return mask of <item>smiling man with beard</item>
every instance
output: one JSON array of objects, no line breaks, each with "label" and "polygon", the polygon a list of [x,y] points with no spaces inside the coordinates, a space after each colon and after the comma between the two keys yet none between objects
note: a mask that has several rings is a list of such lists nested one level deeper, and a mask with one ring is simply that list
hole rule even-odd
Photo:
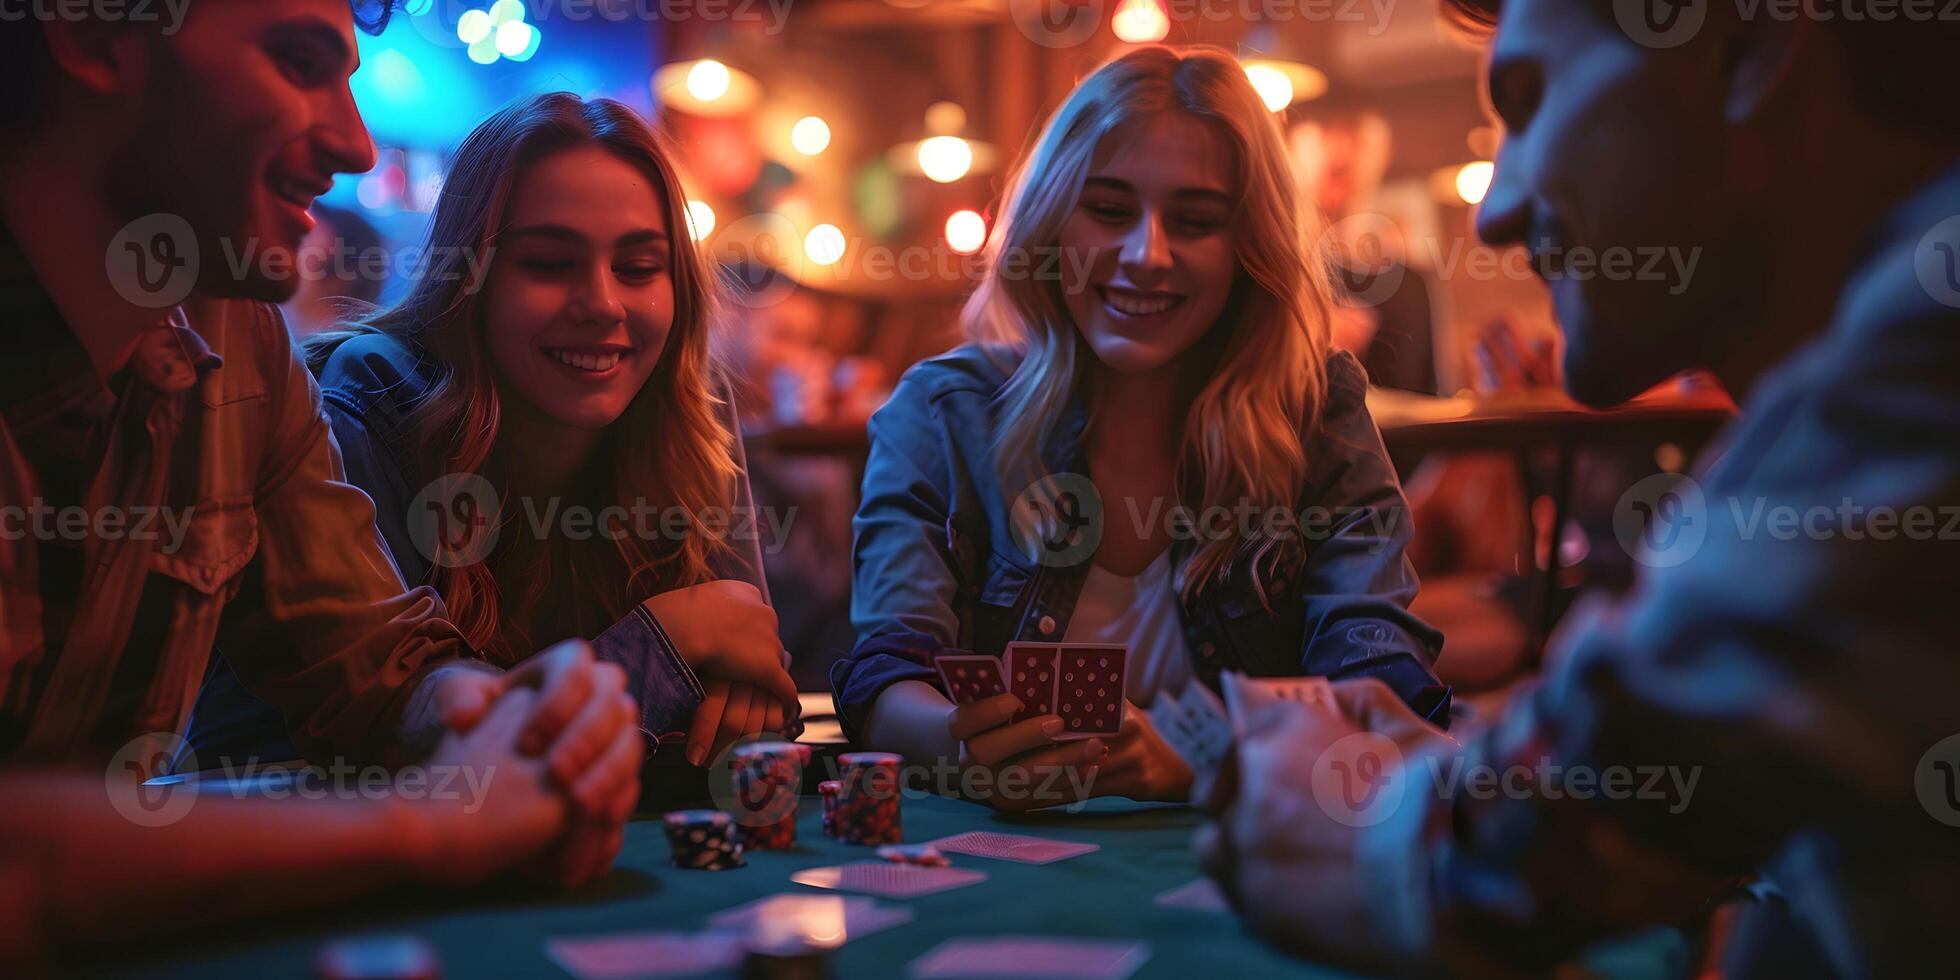
[{"label": "smiling man with beard", "polygon": [[[1514,700],[1495,725],[1459,746],[1425,728],[1378,688],[1337,684],[1341,715],[1282,710],[1251,719],[1238,753],[1238,778],[1202,843],[1209,866],[1255,930],[1300,955],[1400,973],[1501,965],[1542,970],[1595,939],[1639,927],[1693,922],[1735,882],[1760,873],[1770,896],[1746,921],[1780,927],[1730,944],[1725,972],[1782,969],[1856,976],[1899,974],[1950,958],[1950,917],[1960,899],[1958,658],[1953,655],[1953,597],[1960,588],[1960,549],[1937,533],[1875,535],[1822,528],[1789,537],[1755,534],[1737,515],[1768,508],[1936,511],[1960,501],[1960,119],[1949,81],[1960,21],[1783,18],[1723,3],[1643,5],[1580,0],[1452,0],[1493,32],[1489,96],[1507,131],[1478,227],[1483,238],[1536,252],[1568,340],[1565,375],[1575,397],[1606,406],[1689,368],[1709,368],[1744,402],[1743,418],[1686,483],[1630,487],[1621,511],[1652,516],[1639,557],[1646,572],[1623,603],[1581,606],[1554,642],[1543,682]],[[1573,275],[1550,256],[1638,247],[1699,248],[1704,259],[1688,286],[1626,276]],[[1558,766],[1559,786],[1495,795],[1457,793],[1427,777],[1461,757],[1472,767]],[[1694,791],[1576,799],[1571,781],[1642,765],[1700,773]]]},{"label": "smiling man with beard", "polygon": [[[0,537],[0,819],[0,893],[16,899],[0,928],[0,962],[52,943],[130,938],[164,926],[188,904],[213,920],[327,901],[401,881],[464,884],[529,861],[569,883],[605,872],[636,797],[641,745],[619,667],[597,664],[582,641],[559,645],[507,675],[476,662],[430,589],[407,590],[378,543],[370,500],[347,482],[315,388],[273,308],[297,283],[249,269],[234,277],[217,257],[236,243],[292,251],[313,223],[306,210],[337,174],[368,170],[375,156],[346,81],[358,61],[348,0],[207,0],[172,25],[72,16],[0,21],[0,318],[10,342],[0,378],[0,505],[83,506],[91,515],[162,508],[191,513],[182,545],[74,533]],[[455,797],[294,803],[189,798],[189,791],[135,787],[168,763],[215,644],[256,691],[279,707],[312,763],[407,761],[474,770],[494,787],[473,815]]]}]

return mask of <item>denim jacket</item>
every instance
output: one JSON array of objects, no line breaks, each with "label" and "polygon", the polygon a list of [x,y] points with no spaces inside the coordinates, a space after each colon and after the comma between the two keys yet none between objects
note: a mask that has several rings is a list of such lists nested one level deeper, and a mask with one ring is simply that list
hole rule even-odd
[{"label": "denim jacket", "polygon": [[[318,375],[328,420],[341,450],[348,481],[374,499],[376,529],[405,581],[420,585],[432,583],[434,567],[411,533],[412,508],[422,488],[407,454],[404,437],[407,416],[436,381],[435,366],[422,351],[388,335],[367,332],[344,341],[310,365]],[[594,639],[595,654],[626,669],[629,691],[640,705],[640,728],[654,738],[683,731],[703,696],[702,685],[652,615],[640,607]],[[208,679],[198,703],[189,740],[203,759],[239,756],[279,757],[278,721],[266,705],[251,698],[223,664]],[[759,550],[749,541],[748,553],[720,563],[718,577],[744,580],[764,591]],[[746,478],[738,482],[736,506],[751,506]],[[738,465],[744,465],[738,440],[735,452]],[[522,516],[508,526],[522,526]]]},{"label": "denim jacket", "polygon": [[[854,652],[831,670],[839,714],[854,738],[880,692],[899,680],[935,681],[931,655],[949,646],[997,656],[1012,641],[1060,641],[1065,635],[1093,555],[1074,555],[1072,561],[1031,561],[1012,524],[1010,510],[1023,488],[1003,485],[992,454],[994,400],[1012,371],[1012,354],[971,345],[914,366],[870,423],[871,450],[854,525],[853,621],[860,637]],[[1304,530],[1259,593],[1243,567],[1179,606],[1197,677],[1216,689],[1222,670],[1259,676],[1320,675],[1335,679],[1380,677],[1420,714],[1441,725],[1448,722],[1449,693],[1429,671],[1444,638],[1406,610],[1419,585],[1405,551],[1411,532],[1407,503],[1365,404],[1366,374],[1351,354],[1337,353],[1328,360],[1328,393],[1319,424],[1304,440],[1309,464],[1307,487],[1294,511]],[[1085,473],[1086,406],[1074,402],[1042,445],[1042,464],[1059,480]],[[1172,545],[1173,566],[1181,568],[1197,546],[1191,535],[1179,535]]]}]

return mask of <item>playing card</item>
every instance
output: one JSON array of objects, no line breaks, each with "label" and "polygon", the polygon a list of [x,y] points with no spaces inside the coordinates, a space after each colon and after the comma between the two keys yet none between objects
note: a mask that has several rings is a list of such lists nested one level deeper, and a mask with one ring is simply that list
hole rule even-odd
[{"label": "playing card", "polygon": [[1160,907],[1196,911],[1225,911],[1229,909],[1229,905],[1215,883],[1211,879],[1200,878],[1160,893],[1155,898],[1153,904]]},{"label": "playing card", "polygon": [[910,976],[917,978],[986,976],[1053,977],[1120,980],[1133,974],[1150,957],[1149,945],[1140,942],[1098,941],[1048,937],[1027,936],[947,940],[910,964]]},{"label": "playing card", "polygon": [[1008,690],[999,659],[987,655],[958,654],[936,656],[934,662],[951,700],[956,704],[963,705],[998,695]]},{"label": "playing card", "polygon": [[1272,704],[1291,702],[1307,706],[1338,710],[1330,684],[1325,677],[1312,676],[1292,677],[1249,677],[1242,674],[1227,672],[1221,678],[1233,732],[1236,737],[1244,737],[1245,719]]},{"label": "playing card", "polygon": [[549,939],[544,946],[547,956],[568,973],[582,980],[620,980],[702,973],[736,969],[745,955],[736,932],[713,931],[700,933],[670,932],[640,932],[586,937]]},{"label": "playing card", "polygon": [[913,921],[913,910],[902,906],[881,904],[869,897],[786,893],[750,902],[723,911],[710,918],[709,925],[715,929],[731,931],[738,936],[756,930],[760,923],[768,923],[775,932],[798,931],[820,939],[824,945],[835,945]]},{"label": "playing card", "polygon": [[1014,643],[1009,645],[1005,658],[1008,690],[1022,702],[1023,710],[1014,717],[1013,721],[1053,713],[1056,691],[1056,671],[1061,649],[1059,644],[1039,643]]},{"label": "playing card", "polygon": [[985,831],[975,831],[955,835],[929,842],[941,851],[1034,864],[1046,864],[1098,850],[1098,844],[1064,842],[1031,836]]},{"label": "playing card", "polygon": [[1122,645],[1084,645],[1070,644],[1062,647],[1059,654],[1054,712],[1064,721],[1064,737],[1114,736],[1120,731],[1127,703],[1125,689],[1128,650]]},{"label": "playing card", "polygon": [[1193,679],[1175,696],[1161,693],[1149,712],[1150,721],[1161,737],[1190,767],[1194,774],[1193,799],[1203,799],[1210,785],[1232,748],[1233,732],[1223,703],[1200,681]]},{"label": "playing card", "polygon": [[986,873],[965,868],[935,867],[879,861],[854,863],[840,866],[805,869],[791,875],[791,881],[814,887],[862,892],[893,898],[911,898],[975,884],[988,878]]}]

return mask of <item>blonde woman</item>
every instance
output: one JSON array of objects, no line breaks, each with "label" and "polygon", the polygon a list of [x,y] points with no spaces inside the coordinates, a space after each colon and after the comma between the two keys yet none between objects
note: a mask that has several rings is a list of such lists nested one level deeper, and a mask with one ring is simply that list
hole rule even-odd
[{"label": "blonde woman", "polygon": [[871,423],[872,450],[854,530],[856,650],[832,671],[841,715],[855,740],[922,760],[951,759],[992,772],[965,783],[993,806],[1016,810],[1063,801],[1020,776],[1044,770],[1086,775],[1091,794],[1169,801],[1188,798],[1194,774],[1136,709],[1116,737],[1058,742],[1054,716],[1008,721],[1022,707],[1009,694],[954,709],[937,685],[930,659],[945,647],[999,655],[1010,641],[1120,642],[1132,648],[1127,694],[1137,709],[1194,683],[1216,686],[1221,672],[1383,679],[1422,715],[1446,724],[1449,696],[1429,672],[1442,637],[1405,611],[1418,586],[1404,551],[1410,532],[1403,495],[1364,403],[1366,377],[1353,356],[1328,349],[1328,298],[1276,125],[1233,58],[1216,48],[1140,47],[1089,75],[1053,115],[1011,181],[989,244],[989,272],[965,310],[972,344],[914,367]]}]

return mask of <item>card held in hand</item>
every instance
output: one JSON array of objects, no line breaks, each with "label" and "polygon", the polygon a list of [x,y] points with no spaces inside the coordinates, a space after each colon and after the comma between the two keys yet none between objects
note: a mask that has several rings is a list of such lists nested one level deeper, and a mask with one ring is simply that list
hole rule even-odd
[{"label": "card held in hand", "polygon": [[1014,718],[1016,722],[1032,717],[1053,713],[1056,688],[1056,672],[1061,650],[1060,644],[1018,642],[1009,644],[1005,659],[1008,691],[1021,701],[1023,708]]},{"label": "card held in hand", "polygon": [[941,654],[933,659],[950,699],[957,705],[964,705],[1004,693],[1008,690],[1000,660],[991,656],[961,653],[957,654]]},{"label": "card held in hand", "polygon": [[1234,735],[1242,738],[1245,734],[1246,718],[1266,707],[1277,703],[1290,702],[1311,708],[1338,711],[1330,683],[1324,676],[1252,677],[1227,671],[1221,678]]},{"label": "card held in hand", "polygon": [[1060,650],[1054,711],[1064,722],[1063,738],[1117,735],[1120,731],[1127,703],[1125,692],[1128,650],[1123,645],[1067,644]]}]

